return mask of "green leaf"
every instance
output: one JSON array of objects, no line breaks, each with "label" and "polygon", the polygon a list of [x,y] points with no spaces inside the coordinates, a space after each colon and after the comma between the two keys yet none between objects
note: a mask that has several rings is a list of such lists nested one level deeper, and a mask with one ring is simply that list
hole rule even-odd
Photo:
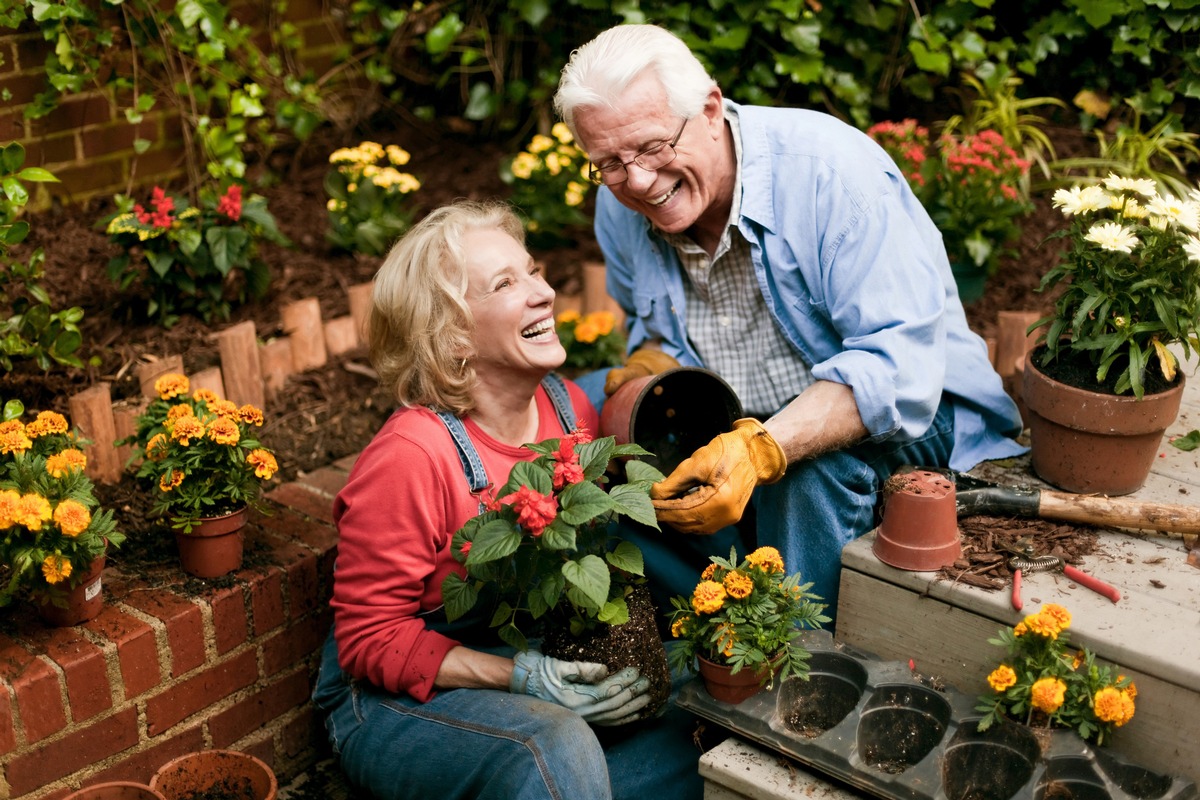
[{"label": "green leaf", "polygon": [[542,549],[558,551],[576,549],[576,532],[575,527],[567,523],[559,515],[543,532],[540,543]]},{"label": "green leaf", "polygon": [[490,522],[481,528],[473,541],[466,563],[468,567],[493,561],[509,556],[517,550],[521,542],[522,534],[507,521],[497,519]]},{"label": "green leaf", "polygon": [[617,512],[623,514],[636,521],[659,530],[659,526],[652,503],[645,489],[641,486],[625,484],[614,487],[609,495],[612,503]]},{"label": "green leaf", "polygon": [[569,525],[578,526],[586,523],[612,510],[615,505],[608,494],[594,483],[585,481],[567,487],[560,495],[561,508],[559,516]]},{"label": "green leaf", "polygon": [[628,483],[646,482],[655,483],[663,480],[666,477],[655,467],[646,462],[637,460],[630,460],[625,463],[625,470]]},{"label": "green leaf", "polygon": [[624,598],[617,598],[604,604],[596,618],[601,622],[613,625],[621,625],[629,621],[630,617],[627,603]]},{"label": "green leaf", "polygon": [[425,40],[426,49],[432,55],[442,55],[448,50],[465,26],[456,13],[450,13],[441,19],[426,33]]},{"label": "green leaf", "polygon": [[604,561],[596,555],[588,555],[577,561],[569,561],[562,566],[562,573],[568,583],[579,591],[590,601],[589,606],[596,610],[600,609],[607,601],[611,582],[610,572]]},{"label": "green leaf", "polygon": [[642,553],[638,546],[630,542],[622,541],[611,551],[605,554],[607,561],[616,568],[639,576],[644,576],[644,561]]},{"label": "green leaf", "polygon": [[228,274],[231,268],[240,265],[242,253],[249,241],[249,233],[241,228],[225,227],[210,227],[205,234],[213,260],[215,266],[223,276]]},{"label": "green leaf", "polygon": [[17,177],[22,180],[34,182],[59,182],[58,178],[49,171],[39,167],[28,167],[21,170],[17,173]]},{"label": "green leaf", "polygon": [[446,616],[449,621],[454,621],[468,612],[473,608],[478,598],[478,591],[473,584],[466,582],[462,577],[455,573],[451,573],[443,580],[442,592]]},{"label": "green leaf", "polygon": [[1200,446],[1200,430],[1194,430],[1185,435],[1176,437],[1170,440],[1170,444],[1178,449],[1186,452],[1194,450]]}]

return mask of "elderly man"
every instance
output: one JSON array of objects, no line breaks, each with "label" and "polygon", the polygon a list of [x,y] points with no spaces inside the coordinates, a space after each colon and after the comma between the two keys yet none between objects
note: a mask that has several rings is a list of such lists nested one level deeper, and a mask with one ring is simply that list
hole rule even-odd
[{"label": "elderly man", "polygon": [[939,232],[890,158],[862,132],[818,111],[741,106],[729,100],[679,38],[653,25],[626,25],[609,29],[575,51],[562,73],[554,105],[592,161],[591,179],[600,184],[594,228],[606,258],[609,291],[630,317],[630,353],[625,367],[611,372],[604,390],[610,395],[626,380],[683,364],[708,368],[723,377],[736,391],[748,416],[696,452],[653,490],[658,518],[684,535],[642,540],[661,591],[689,594],[710,553],[728,555],[730,544],[778,547],[789,572],[800,570],[835,612],[841,547],[874,527],[877,496],[883,481],[902,463],[970,468],[982,460],[1018,455],[1019,415],[990,364],[983,341],[969,330]]}]

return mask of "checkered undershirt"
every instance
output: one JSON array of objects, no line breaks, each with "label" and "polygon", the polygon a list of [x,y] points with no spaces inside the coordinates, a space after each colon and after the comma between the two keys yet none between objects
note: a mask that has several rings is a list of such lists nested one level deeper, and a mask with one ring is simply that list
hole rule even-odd
[{"label": "checkered undershirt", "polygon": [[741,149],[737,113],[726,107],[726,115],[733,137],[737,167],[730,221],[712,258],[689,237],[683,234],[660,233],[677,251],[685,272],[686,327],[693,345],[707,368],[722,376],[737,394],[747,415],[765,418],[775,413],[813,382],[809,369],[773,322],[755,277],[749,243],[733,224],[740,212],[741,182]]}]

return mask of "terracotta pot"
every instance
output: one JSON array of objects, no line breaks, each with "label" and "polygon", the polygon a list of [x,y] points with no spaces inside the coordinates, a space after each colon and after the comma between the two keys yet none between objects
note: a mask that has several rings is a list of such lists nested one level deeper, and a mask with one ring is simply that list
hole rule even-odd
[{"label": "terracotta pot", "polygon": [[243,552],[243,529],[248,519],[248,510],[244,508],[218,517],[202,518],[189,534],[177,530],[175,534],[182,568],[191,575],[203,578],[220,577],[241,567]]},{"label": "terracotta pot", "polygon": [[763,674],[746,669],[733,673],[731,667],[713,662],[701,656],[697,658],[699,663],[699,673],[707,692],[716,700],[734,705],[739,704],[761,691]]},{"label": "terracotta pot", "polygon": [[132,782],[119,781],[117,782],[107,782],[85,787],[67,796],[64,800],[165,800],[163,795],[146,785]]},{"label": "terracotta pot", "polygon": [[37,607],[39,615],[43,621],[50,625],[58,627],[74,626],[98,616],[103,607],[102,576],[106,557],[102,555],[93,560],[84,574],[74,579],[78,581],[67,593],[65,598],[66,606],[61,607],[48,603],[39,603]]},{"label": "terracotta pot", "polygon": [[1111,395],[1077,388],[1058,382],[1041,371],[1034,358],[1029,358],[1023,371],[1023,393],[1031,440],[1031,464],[1035,473],[1050,484],[1069,492],[1122,495],[1137,491],[1146,480],[1162,442],[1164,433],[1177,417],[1185,382],[1181,372],[1176,385],[1167,391],[1146,395],[1140,400],[1131,395]]},{"label": "terracotta pot", "polygon": [[873,546],[873,552],[882,562],[901,569],[913,571],[933,571],[952,563],[962,555],[958,526],[954,483],[944,475],[933,471],[915,470],[889,479],[883,515]]},{"label": "terracotta pot", "polygon": [[642,459],[667,475],[681,462],[717,435],[730,431],[734,422],[743,416],[741,404],[731,387],[715,373],[702,368],[680,367],[659,374],[627,381],[603,404],[600,421],[601,436],[614,436],[618,444],[636,443],[655,455]]},{"label": "terracotta pot", "polygon": [[251,800],[275,800],[278,789],[277,779],[270,767],[252,755],[232,750],[205,750],[184,755],[170,761],[157,770],[149,785],[167,800],[176,800],[206,791],[218,796]]}]

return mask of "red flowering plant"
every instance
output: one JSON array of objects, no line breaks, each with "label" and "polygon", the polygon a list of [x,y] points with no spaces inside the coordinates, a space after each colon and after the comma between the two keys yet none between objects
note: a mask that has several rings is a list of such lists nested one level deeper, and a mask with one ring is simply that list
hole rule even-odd
[{"label": "red flowering plant", "polygon": [[[457,620],[481,603],[493,604],[491,622],[502,640],[522,651],[528,648],[528,637],[567,626],[574,637],[603,623],[618,625],[630,619],[626,598],[634,586],[644,581],[644,563],[639,547],[616,537],[613,524],[621,515],[658,529],[649,494],[650,485],[664,477],[658,470],[634,457],[649,453],[635,444],[617,445],[613,436],[593,440],[586,431],[578,430],[564,437],[523,445],[538,456],[531,461],[516,463],[502,488],[483,492],[484,511],[455,532],[452,545],[456,558],[465,566],[465,575],[451,573],[441,585],[448,619]],[[625,482],[608,487],[607,468],[614,459],[624,459]]]},{"label": "red flowering plant", "polygon": [[1007,247],[1019,238],[1021,229],[1017,219],[1033,210],[1033,206],[1021,188],[1031,162],[1018,156],[999,133],[991,129],[962,135],[946,132],[931,141],[929,130],[911,118],[897,122],[880,122],[866,132],[885,149],[901,169],[910,186],[942,234],[949,259],[952,263],[972,265],[990,275],[995,273],[999,259]]},{"label": "red flowering plant", "polygon": [[105,554],[107,546],[119,547],[126,537],[116,528],[111,510],[100,510],[91,480],[83,473],[87,463],[82,442],[70,428],[67,419],[56,412],[44,411],[23,423],[24,406],[12,399],[4,404],[0,421],[0,607],[27,593],[36,602],[65,606],[65,593],[85,577],[93,560]]},{"label": "red flowering plant", "polygon": [[1101,746],[1110,740],[1115,730],[1132,720],[1135,709],[1136,687],[1129,678],[1097,663],[1094,654],[1085,648],[1075,649],[1069,644],[1066,632],[1073,620],[1068,610],[1058,604],[1045,604],[1037,613],[1030,615],[1013,627],[1001,630],[989,643],[1007,648],[1007,656],[986,678],[993,693],[981,697],[976,710],[985,713],[977,725],[981,732],[1005,717],[1030,726],[1071,728],[1084,740],[1094,738]]},{"label": "red flowering plant", "polygon": [[206,321],[229,318],[233,305],[264,296],[269,286],[269,270],[257,254],[261,242],[289,245],[267,208],[266,199],[254,193],[246,197],[240,184],[232,184],[219,193],[210,187],[200,191],[199,205],[192,206],[186,197],[155,187],[146,205],[119,194],[115,199],[118,212],[102,221],[111,240],[126,251],[108,262],[108,278],[118,282],[123,291],[140,280],[148,292],[147,315],[169,328],[184,313],[196,313]]}]

